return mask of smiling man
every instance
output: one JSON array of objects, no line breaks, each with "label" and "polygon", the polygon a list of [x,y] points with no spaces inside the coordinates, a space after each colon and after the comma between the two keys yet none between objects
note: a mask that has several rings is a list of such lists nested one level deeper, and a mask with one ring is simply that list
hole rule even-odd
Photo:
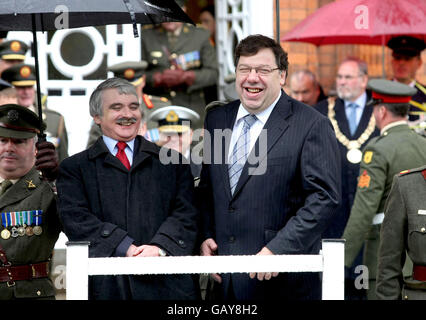
[{"label": "smiling man", "polygon": [[[238,45],[235,52],[236,78],[235,84],[239,99],[224,106],[209,109],[205,121],[206,135],[210,133],[211,141],[225,141],[219,136],[232,129],[229,146],[225,151],[216,144],[204,144],[204,152],[216,160],[211,164],[203,163],[199,188],[202,195],[201,208],[204,230],[201,248],[202,255],[230,255],[319,254],[321,234],[332,218],[340,200],[340,167],[335,155],[339,152],[330,122],[322,115],[310,107],[287,96],[280,88],[285,84],[288,67],[287,53],[273,39],[260,35],[252,35],[242,40]],[[261,273],[255,274],[232,273],[212,276],[221,284],[224,300],[321,299],[320,286],[318,274]],[[257,164],[251,161],[258,150],[267,150],[266,154],[261,155]],[[255,167],[262,168],[263,174],[250,174]]]},{"label": "smiling man", "polygon": [[[99,85],[92,94],[90,100],[90,113],[103,132],[103,136],[90,148],[65,160],[61,165],[57,184],[59,199],[59,205],[66,235],[72,241],[90,241],[89,257],[100,257],[123,256],[130,257],[150,257],[170,255],[192,255],[196,236],[196,211],[192,204],[193,198],[193,179],[188,164],[161,164],[159,157],[160,148],[138,134],[142,114],[135,87],[128,81],[118,78],[110,78]],[[197,292],[194,280],[191,275],[162,276],[99,276],[90,278],[89,299],[142,299],[146,300],[173,299],[196,299]]]}]

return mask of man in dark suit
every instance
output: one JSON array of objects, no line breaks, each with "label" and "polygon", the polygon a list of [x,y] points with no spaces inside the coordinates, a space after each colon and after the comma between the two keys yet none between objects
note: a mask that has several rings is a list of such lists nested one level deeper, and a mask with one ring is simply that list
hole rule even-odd
[{"label": "man in dark suit", "polygon": [[[373,114],[373,107],[367,104],[372,94],[366,90],[368,79],[367,63],[357,58],[346,58],[339,66],[336,78],[336,89],[338,97],[331,97],[317,104],[315,108],[323,114],[328,116],[334,128],[340,151],[337,155],[340,161],[342,169],[341,173],[342,183],[342,200],[340,208],[329,226],[323,234],[323,238],[341,238],[348,219],[355,196],[361,158],[361,151],[371,138],[378,136],[379,132],[375,126],[375,120]],[[355,278],[354,267],[362,263],[362,254],[360,253],[355,262],[353,268],[346,270],[346,299],[365,299],[365,292],[354,287]]]},{"label": "man in dark suit", "polygon": [[[238,255],[319,254],[321,235],[334,215],[340,200],[340,164],[334,156],[338,151],[337,143],[332,128],[328,119],[309,107],[287,96],[281,89],[285,82],[288,66],[287,54],[273,39],[260,35],[253,35],[242,40],[237,47],[235,55],[236,75],[236,90],[240,99],[223,106],[210,109],[205,119],[206,136],[210,135],[211,146],[205,143],[203,152],[205,156],[201,177],[200,186],[203,197],[202,206],[204,234],[201,250],[202,255]],[[221,283],[224,299],[320,299],[319,275],[315,273],[266,273],[250,274],[235,273],[214,276]]]},{"label": "man in dark suit", "polygon": [[[196,238],[196,211],[193,205],[193,181],[189,165],[182,164],[179,154],[172,155],[181,161],[177,164],[164,164],[160,157],[160,148],[137,134],[140,127],[141,117],[141,108],[135,88],[127,79],[110,78],[99,85],[92,94],[90,100],[90,112],[96,123],[101,127],[103,135],[88,149],[67,159],[61,165],[57,184],[61,217],[63,221],[65,233],[71,241],[90,241],[89,257],[110,257],[115,256],[138,257],[171,256],[192,255]],[[90,278],[89,297],[93,299],[194,299],[198,297],[195,284],[195,278],[190,275],[158,276],[100,276]]]}]

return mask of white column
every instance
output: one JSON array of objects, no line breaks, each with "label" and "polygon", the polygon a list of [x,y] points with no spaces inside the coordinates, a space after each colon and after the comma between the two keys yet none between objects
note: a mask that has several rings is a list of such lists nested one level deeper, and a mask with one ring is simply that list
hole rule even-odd
[{"label": "white column", "polygon": [[273,0],[269,0],[255,1],[247,1],[247,9],[249,16],[249,34],[261,34],[269,37],[274,38],[273,21],[274,23],[274,9]]},{"label": "white column", "polygon": [[341,239],[324,239],[322,242],[323,268],[322,287],[322,300],[344,300],[344,256],[345,240]]},{"label": "white column", "polygon": [[88,300],[88,278],[89,256],[89,249],[88,251],[89,242],[67,242],[66,259],[66,300]]}]

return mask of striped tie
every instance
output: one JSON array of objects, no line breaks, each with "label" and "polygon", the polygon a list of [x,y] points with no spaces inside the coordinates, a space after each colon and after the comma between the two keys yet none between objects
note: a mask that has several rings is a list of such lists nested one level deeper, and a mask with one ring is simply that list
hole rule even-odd
[{"label": "striped tie", "polygon": [[235,145],[234,144],[233,152],[231,158],[231,162],[229,165],[228,170],[231,192],[233,194],[236,186],[240,177],[242,170],[247,159],[249,153],[250,143],[250,127],[255,123],[257,119],[255,115],[246,115],[242,120],[244,121],[242,131]]}]

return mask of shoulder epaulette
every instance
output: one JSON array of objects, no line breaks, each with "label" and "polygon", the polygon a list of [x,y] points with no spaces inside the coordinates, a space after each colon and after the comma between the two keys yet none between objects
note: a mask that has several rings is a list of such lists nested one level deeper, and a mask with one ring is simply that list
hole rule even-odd
[{"label": "shoulder epaulette", "polygon": [[401,171],[398,175],[401,176],[407,175],[409,174],[421,172],[425,177],[426,173],[426,166],[422,166],[422,167],[410,169],[405,170]]},{"label": "shoulder epaulette", "polygon": [[423,85],[416,81],[415,86],[426,95],[426,89]]}]

